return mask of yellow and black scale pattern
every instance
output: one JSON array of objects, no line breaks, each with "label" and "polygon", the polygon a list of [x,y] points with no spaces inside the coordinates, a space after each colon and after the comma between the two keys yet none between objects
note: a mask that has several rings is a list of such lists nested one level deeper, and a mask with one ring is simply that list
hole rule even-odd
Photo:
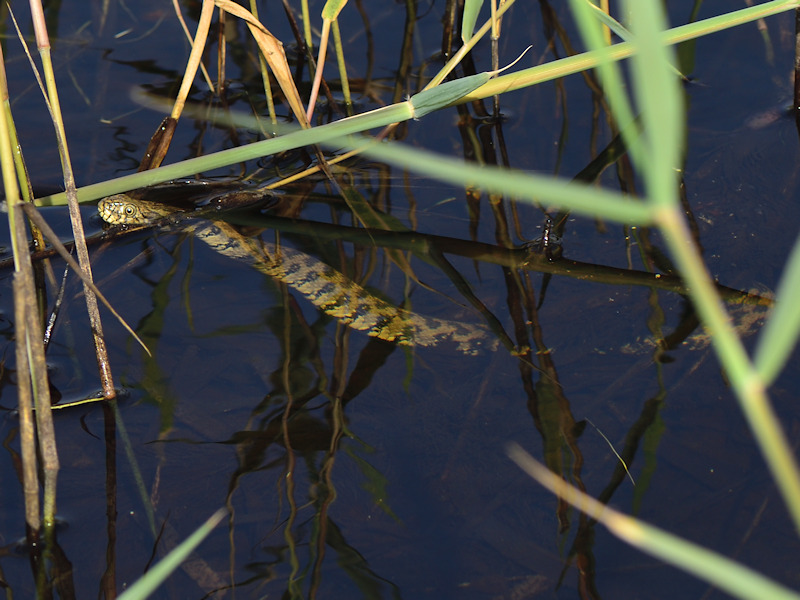
[{"label": "yellow and black scale pattern", "polygon": [[[379,298],[329,265],[301,251],[277,246],[259,239],[244,236],[234,227],[222,221],[203,221],[198,219],[186,226],[195,236],[221,255],[247,261],[260,271],[289,285],[326,313],[354,329],[367,332],[370,336],[407,346],[435,346],[440,343],[451,342],[464,354],[474,355],[483,350],[494,350],[497,346],[497,340],[486,327],[479,325],[427,317],[393,305]],[[117,225],[142,225],[170,215],[177,210],[165,205],[118,194],[102,199],[98,205],[99,214],[106,223]]]}]

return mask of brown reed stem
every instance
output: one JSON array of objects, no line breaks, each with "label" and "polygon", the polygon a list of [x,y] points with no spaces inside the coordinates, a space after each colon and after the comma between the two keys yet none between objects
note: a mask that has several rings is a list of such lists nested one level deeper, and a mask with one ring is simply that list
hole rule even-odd
[{"label": "brown reed stem", "polygon": [[[87,278],[92,279],[91,268],[82,221],[76,195],[74,176],[71,164],[55,78],[50,55],[50,45],[41,5],[38,0],[31,0],[31,8],[38,48],[41,56],[46,83],[48,104],[54,123],[61,160],[76,251],[81,269]],[[108,399],[116,397],[96,296],[89,286],[84,283],[84,291],[95,347],[103,394]]]},{"label": "brown reed stem", "polygon": [[[37,336],[38,324],[32,270],[25,229],[21,217],[15,210],[20,195],[15,172],[10,127],[12,121],[9,107],[3,56],[0,49],[0,71],[2,78],[3,113],[0,117],[0,160],[6,197],[9,207],[9,224],[15,268],[13,281],[14,309],[16,329],[16,353],[18,406],[20,414],[20,428],[23,480],[26,521],[30,534],[37,535],[41,526],[38,474],[36,459],[36,439],[33,423],[33,410],[34,392],[42,392],[47,398],[44,402],[49,405],[49,387],[46,383],[46,373],[41,334]],[[41,374],[34,378],[38,385],[34,384],[31,371]]]}]

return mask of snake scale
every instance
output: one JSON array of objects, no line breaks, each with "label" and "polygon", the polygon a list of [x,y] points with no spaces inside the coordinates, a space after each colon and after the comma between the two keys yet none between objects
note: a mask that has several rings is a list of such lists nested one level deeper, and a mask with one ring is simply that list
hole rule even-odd
[{"label": "snake scale", "polygon": [[[185,228],[215,251],[223,256],[246,261],[259,271],[292,287],[327,314],[356,330],[365,331],[371,336],[406,346],[435,346],[440,343],[451,342],[464,354],[473,355],[482,350],[495,350],[497,341],[484,326],[424,316],[396,306],[376,296],[329,265],[301,251],[266,242],[259,238],[246,237],[230,224],[217,220],[206,220],[193,218]],[[178,210],[167,205],[134,198],[124,194],[118,194],[102,199],[98,204],[98,211],[102,219],[110,224],[131,226],[149,224],[175,214]]]}]

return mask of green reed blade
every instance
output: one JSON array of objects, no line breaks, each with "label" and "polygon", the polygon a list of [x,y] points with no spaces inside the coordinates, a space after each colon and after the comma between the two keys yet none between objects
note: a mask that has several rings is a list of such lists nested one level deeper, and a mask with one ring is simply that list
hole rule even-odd
[{"label": "green reed blade", "polygon": [[483,0],[465,0],[463,10],[461,30],[461,38],[463,43],[466,44],[473,34],[480,10],[483,4]]},{"label": "green reed blade", "polygon": [[780,282],[776,292],[776,306],[760,334],[754,354],[754,361],[756,369],[765,383],[769,384],[775,379],[785,365],[797,343],[800,332],[800,276],[800,237],[798,237],[787,262]]},{"label": "green reed blade", "polygon": [[[436,179],[459,185],[474,185],[482,189],[539,204],[553,205],[565,210],[575,210],[589,216],[626,223],[651,224],[655,221],[652,209],[644,203],[600,188],[547,175],[540,175],[491,166],[474,167],[466,171],[463,160],[444,157],[431,152],[409,147],[399,143],[366,143],[353,136],[348,145],[352,148],[357,148],[366,155],[401,166]],[[344,140],[338,138],[335,142],[344,144]]]},{"label": "green reed blade", "polygon": [[332,21],[336,20],[341,11],[347,3],[347,0],[328,0],[323,8],[321,15],[324,20]]}]

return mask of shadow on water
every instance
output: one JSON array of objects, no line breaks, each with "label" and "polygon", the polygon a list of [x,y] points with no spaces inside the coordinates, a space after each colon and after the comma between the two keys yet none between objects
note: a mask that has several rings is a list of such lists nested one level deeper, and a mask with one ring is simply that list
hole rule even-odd
[{"label": "shadow on water", "polygon": [[[715,597],[705,585],[632,550],[528,480],[505,456],[505,443],[517,440],[567,480],[603,501],[744,562],[789,585],[797,586],[796,545],[781,504],[656,231],[597,223],[422,179],[381,164],[358,161],[346,166],[340,183],[384,225],[366,234],[347,204],[323,182],[299,183],[268,207],[216,215],[234,251],[224,251],[202,216],[99,240],[91,247],[96,281],[153,352],[152,360],[114,323],[107,339],[121,398],[115,407],[90,402],[55,413],[60,459],[59,511],[65,522],[48,565],[60,597],[115,596],[223,504],[231,514],[155,597],[582,598]],[[757,34],[744,27],[703,41],[694,61],[699,84],[687,87],[689,148],[684,169],[685,211],[731,312],[749,344],[760,326],[796,230],[797,136],[788,119],[747,127],[739,106],[774,106],[761,61],[730,51]],[[638,183],[604,123],[592,120],[593,91],[578,77],[500,98],[506,120],[492,121],[490,102],[443,111],[402,127],[404,142],[461,154],[468,160],[580,177],[634,192]],[[173,20],[157,2],[127,36],[114,38],[114,24],[129,21],[121,12],[75,48],[66,66],[78,75],[62,102],[75,107],[77,169],[88,181],[127,172],[158,118],[130,103],[128,86],[173,87],[186,55]],[[441,60],[419,41],[441,40],[442,6],[407,16],[403,5],[381,7],[341,29],[360,33],[345,41],[366,109],[414,91],[412,80]],[[24,535],[18,456],[12,308],[5,293],[0,315],[5,357],[0,385],[3,442],[0,581],[20,597],[32,596],[36,556],[15,541]],[[98,392],[78,281],[71,277],[48,357],[52,384],[64,404]],[[544,50],[566,15],[542,1],[542,12],[520,5],[507,25],[505,56],[533,41],[545,61],[564,52]],[[201,122],[179,128],[174,160],[247,141],[255,136]],[[231,36],[232,106],[261,105],[242,30]],[[775,386],[774,394],[790,435],[797,433],[795,359]],[[311,159],[300,152],[246,166],[262,180],[303,167]],[[56,24],[67,46],[78,27],[62,16]],[[372,28],[405,21],[409,39]],[[437,343],[420,343],[433,328],[453,326],[459,333],[431,334]],[[88,231],[99,236],[104,227],[91,208]],[[788,49],[777,47],[776,65],[791,66]],[[719,71],[716,60],[738,65],[735,77]],[[276,22],[273,33],[289,42],[288,25]],[[792,27],[787,18],[768,21],[778,32]],[[343,322],[363,317],[375,322],[359,329]],[[602,138],[614,160],[592,162],[603,151]],[[32,171],[47,165],[47,152],[32,161]],[[356,304],[343,311],[343,287]],[[730,115],[718,110],[723,88]],[[56,223],[64,214],[53,209],[45,215]],[[373,76],[396,72],[399,83]]]}]

